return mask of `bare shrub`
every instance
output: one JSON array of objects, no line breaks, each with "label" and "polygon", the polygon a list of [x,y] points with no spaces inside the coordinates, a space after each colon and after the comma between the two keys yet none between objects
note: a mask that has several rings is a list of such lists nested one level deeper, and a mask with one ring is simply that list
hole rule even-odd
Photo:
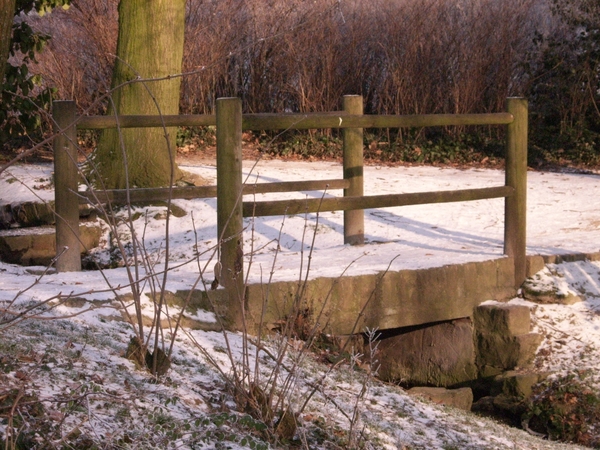
[{"label": "bare shrub", "polygon": [[518,70],[521,60],[530,44],[536,26],[532,16],[535,0],[527,0],[508,3],[485,0],[476,0],[450,3],[440,0],[413,1],[407,0],[401,9],[390,5],[378,8],[380,15],[390,17],[384,22],[385,30],[380,35],[386,74],[381,81],[383,95],[377,105],[372,105],[376,111],[399,114],[420,113],[451,113],[484,112],[502,110],[506,96],[520,93],[522,80]]},{"label": "bare shrub", "polygon": [[[294,0],[289,2],[228,0],[221,2],[189,2],[186,20],[186,40],[181,105],[183,113],[211,113],[215,99],[222,96],[240,96],[244,101],[244,109],[250,112],[337,110],[343,94],[363,94],[367,112],[404,114],[411,113],[454,113],[496,111],[502,109],[506,96],[523,93],[525,77],[521,66],[531,46],[534,32],[542,27],[547,16],[538,13],[545,0],[519,0],[515,2],[499,2],[491,0],[462,0],[458,2],[402,0],[392,1],[305,2]],[[61,98],[76,98],[83,108],[109,85],[117,30],[117,0],[81,0],[66,12],[56,12],[51,19],[38,24],[54,36],[49,49],[40,59],[40,67],[48,83],[59,88]]]},{"label": "bare shrub", "polygon": [[[116,46],[117,28],[117,8],[118,0],[84,0],[73,3],[68,10],[56,10],[47,19],[36,21],[35,25],[52,36],[48,48],[39,57],[38,71],[43,74],[46,83],[58,89],[58,98],[75,100],[80,108],[86,109],[101,95],[109,90]],[[101,102],[92,113],[101,113],[106,102]]]}]

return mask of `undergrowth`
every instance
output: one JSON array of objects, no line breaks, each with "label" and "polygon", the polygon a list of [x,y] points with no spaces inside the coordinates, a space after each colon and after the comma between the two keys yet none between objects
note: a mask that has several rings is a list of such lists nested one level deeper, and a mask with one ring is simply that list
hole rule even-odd
[{"label": "undergrowth", "polygon": [[596,448],[600,447],[600,429],[597,429],[597,425],[600,421],[600,398],[587,379],[589,372],[579,371],[551,379],[537,386],[529,402],[527,411],[524,416],[524,422],[531,430],[542,434],[553,440],[574,443]]},{"label": "undergrowth", "polygon": [[421,137],[416,136],[398,137],[389,139],[385,136],[372,135],[367,137],[368,141],[365,150],[365,156],[366,160],[396,163],[431,164],[454,165],[481,165],[496,166],[502,163],[504,158],[504,147],[499,139],[480,135],[462,134],[455,137],[443,135],[436,135]]},{"label": "undergrowth", "polygon": [[[393,163],[455,165],[483,165],[495,167],[503,163],[504,157],[504,149],[503,138],[492,133],[453,133],[431,132],[426,134],[423,130],[405,130],[401,132],[397,130],[366,130],[364,144],[364,158],[371,163]],[[312,130],[307,132],[299,131],[287,131],[282,133],[266,132],[246,132],[243,137],[244,147],[255,148],[262,154],[273,157],[301,159],[305,160],[334,159],[342,159],[342,142],[340,130]],[[215,131],[213,127],[188,127],[179,130],[177,141],[180,153],[199,152],[206,151],[215,146]]]},{"label": "undergrowth", "polygon": [[573,167],[585,167],[591,169],[600,166],[600,155],[597,150],[600,143],[600,133],[589,130],[579,131],[575,129],[569,129],[562,133],[557,130],[547,130],[531,133],[532,136],[528,154],[528,162],[530,166],[535,168],[548,166]]}]

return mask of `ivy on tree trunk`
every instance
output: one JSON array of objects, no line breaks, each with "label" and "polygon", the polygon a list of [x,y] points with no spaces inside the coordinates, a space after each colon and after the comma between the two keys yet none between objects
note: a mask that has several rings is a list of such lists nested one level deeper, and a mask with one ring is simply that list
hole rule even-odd
[{"label": "ivy on tree trunk", "polygon": [[[185,0],[121,0],[119,4],[119,30],[117,46],[117,56],[113,72],[112,86],[114,90],[108,109],[108,114],[131,115],[161,115],[179,114],[180,77],[163,78],[181,73],[183,52],[185,13]],[[167,186],[180,177],[180,172],[175,163],[176,141],[176,128],[129,128],[125,129],[109,129],[102,132],[94,159],[94,169],[106,188],[147,187]]]}]

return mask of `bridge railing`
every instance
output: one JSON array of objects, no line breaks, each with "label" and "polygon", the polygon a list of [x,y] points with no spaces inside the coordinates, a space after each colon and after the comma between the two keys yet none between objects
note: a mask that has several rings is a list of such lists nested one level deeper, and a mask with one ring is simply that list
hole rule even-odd
[{"label": "bridge railing", "polygon": [[[236,286],[242,281],[241,270],[243,217],[283,215],[322,211],[344,210],[344,244],[364,245],[364,209],[423,204],[468,201],[505,197],[504,253],[515,260],[515,287],[524,282],[526,271],[526,197],[528,112],[527,101],[521,98],[508,98],[506,104],[506,112],[483,114],[389,115],[364,115],[362,96],[344,96],[344,111],[303,114],[242,114],[241,100],[236,98],[217,99],[215,115],[145,116],[77,116],[74,101],[55,102],[53,113],[58,135],[54,142],[55,169],[57,249],[69,248],[56,263],[57,271],[81,271],[79,250],[78,204],[95,201],[119,203],[161,200],[217,197],[217,216],[222,280],[221,284],[227,288]],[[507,125],[505,182],[502,186],[461,190],[365,196],[363,184],[363,129],[444,126],[455,125]],[[76,139],[77,129],[93,129],[137,127],[216,126],[217,135],[217,186],[116,190],[77,192],[78,177]],[[339,128],[343,130],[343,178],[330,180],[314,180],[244,185],[242,181],[242,130],[320,129]],[[243,195],[260,193],[342,189],[343,197],[289,200],[243,202]]]}]

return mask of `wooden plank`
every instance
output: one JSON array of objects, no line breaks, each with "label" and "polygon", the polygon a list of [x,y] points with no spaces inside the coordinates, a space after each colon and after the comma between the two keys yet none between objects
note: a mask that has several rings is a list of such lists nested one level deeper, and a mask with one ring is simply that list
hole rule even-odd
[{"label": "wooden plank", "polygon": [[336,114],[247,114],[243,116],[243,130],[309,129],[330,128],[393,128],[462,125],[495,125],[510,124],[513,120],[513,116],[509,113],[469,114],[458,115],[454,114],[410,115],[349,115],[343,112]]},{"label": "wooden plank", "polygon": [[136,115],[127,115],[125,116],[80,116],[77,121],[77,127],[80,129],[87,129],[128,128],[160,127],[164,126],[169,127],[194,126],[212,126],[216,125],[216,115],[166,115],[162,116]]},{"label": "wooden plank", "polygon": [[[328,128],[393,128],[462,125],[497,125],[508,124],[513,121],[513,116],[509,113],[469,114],[393,115],[350,115],[344,112],[335,112],[296,114],[244,114],[241,127],[245,130],[311,129]],[[175,115],[155,116],[129,115],[116,117],[112,116],[80,116],[77,120],[77,128],[82,129],[93,129],[116,128],[118,124],[122,128],[142,127],[205,126],[216,126],[216,115]]]},{"label": "wooden plank", "polygon": [[138,189],[124,190],[91,191],[79,192],[79,203],[90,203],[94,204],[98,203],[102,204],[110,202],[119,205],[126,204],[128,200],[132,203],[143,203],[155,201],[165,201],[169,199],[184,199],[207,198],[216,197],[217,193],[217,186],[191,186],[193,187],[170,188],[150,188]]},{"label": "wooden plank", "polygon": [[[131,203],[159,201],[164,201],[169,199],[182,199],[213,198],[217,196],[217,186],[189,186],[191,187],[163,188],[156,188],[134,189],[130,190],[128,195],[126,190],[89,191],[79,192],[79,203],[105,203],[109,201],[114,204],[126,204],[129,198]],[[326,179],[324,180],[316,180],[247,184],[243,186],[243,195],[285,192],[308,191],[328,191],[338,189],[346,189],[349,185],[349,181],[342,179]]]},{"label": "wooden plank", "polygon": [[[409,116],[383,115],[350,115],[342,111],[336,112],[297,114],[245,114],[242,119],[242,129],[247,130],[283,130],[292,129],[301,130],[323,128],[396,128],[429,127],[459,125],[505,125],[514,121],[511,113],[470,114],[425,114]],[[195,114],[193,115],[167,116],[118,116],[118,123],[120,128],[169,127],[189,127],[212,126],[217,124],[216,115],[206,114]],[[113,116],[80,116],[77,120],[77,128],[91,130],[117,127],[117,119]]]},{"label": "wooden plank", "polygon": [[328,191],[338,189],[346,189],[350,184],[348,180],[342,179],[327,179],[323,180],[316,180],[296,181],[265,183],[248,184],[244,185],[243,190],[244,195],[284,192],[309,191]]},{"label": "wooden plank", "polygon": [[495,198],[508,197],[514,195],[514,188],[507,186],[449,191],[425,192],[354,197],[315,198],[262,202],[244,202],[243,207],[244,217],[259,216],[271,216],[303,214],[308,212],[350,210],[355,209],[366,209],[427,204],[470,201]]}]

